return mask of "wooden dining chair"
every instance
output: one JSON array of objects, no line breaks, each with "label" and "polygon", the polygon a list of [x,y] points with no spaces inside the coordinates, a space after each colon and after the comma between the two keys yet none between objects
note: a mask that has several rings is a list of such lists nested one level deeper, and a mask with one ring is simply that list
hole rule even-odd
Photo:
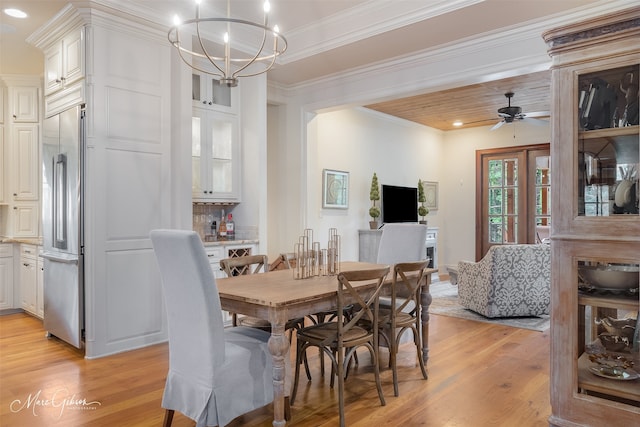
[{"label": "wooden dining chair", "polygon": [[268,257],[265,255],[249,255],[245,256],[227,258],[220,260],[220,267],[226,274],[229,277],[248,274],[254,274],[267,271],[268,267]]},{"label": "wooden dining chair", "polygon": [[[306,317],[312,324],[316,324],[329,321],[335,320],[336,316],[335,310],[333,311],[322,311],[306,316]],[[280,265],[282,265],[284,269],[290,269],[295,268],[297,261],[296,253],[290,252],[288,253],[282,253],[279,255]],[[319,350],[320,372],[321,376],[324,376],[325,370],[324,359],[322,350]],[[347,306],[344,310],[345,316],[349,316],[350,311],[352,310],[352,306]],[[311,381],[311,375],[307,365],[305,364],[307,378]],[[354,355],[355,361],[358,357]]]},{"label": "wooden dining chair", "polygon": [[[308,347],[318,347],[328,356],[332,364],[332,370],[338,383],[338,401],[341,427],[345,427],[344,402],[344,382],[347,365],[358,347],[364,346],[369,350],[373,366],[376,385],[381,405],[385,405],[380,379],[378,357],[378,334],[375,328],[364,328],[359,325],[362,320],[366,319],[374,325],[378,324],[379,299],[389,267],[352,271],[345,271],[338,274],[337,279],[337,302],[336,321],[319,323],[298,330],[297,334],[295,379],[290,402],[294,404],[298,386],[300,365]],[[363,296],[354,285],[372,281],[375,285]],[[358,308],[347,320],[345,317],[343,308],[351,304]],[[331,386],[335,383],[332,375]]]},{"label": "wooden dining chair", "polygon": [[[420,300],[421,286],[425,278],[425,271],[428,267],[429,260],[394,264],[393,271],[390,308],[380,308],[379,317],[379,331],[389,350],[390,365],[393,372],[394,395],[399,396],[397,366],[397,355],[402,335],[407,331],[411,331],[413,335],[420,367],[424,379],[428,378],[422,355],[421,323]],[[400,299],[398,295],[404,295]]]},{"label": "wooden dining chair", "polygon": [[[196,421],[197,426],[225,426],[236,417],[273,402],[272,359],[268,346],[269,334],[258,329],[242,327],[224,328],[220,300],[215,279],[204,248],[198,235],[194,231],[174,230],[152,230],[150,236],[159,269],[167,316],[169,344],[169,367],[161,406],[166,409],[164,426],[170,427],[175,410]],[[290,370],[290,362],[285,357],[285,369]]]}]

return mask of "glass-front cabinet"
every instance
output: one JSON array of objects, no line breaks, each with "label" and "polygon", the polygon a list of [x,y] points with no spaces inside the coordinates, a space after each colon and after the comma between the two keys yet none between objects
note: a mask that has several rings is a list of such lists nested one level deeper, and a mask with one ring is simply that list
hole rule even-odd
[{"label": "glass-front cabinet", "polygon": [[194,201],[233,202],[240,202],[240,148],[238,119],[236,115],[207,110],[194,108],[192,119],[192,197]]},{"label": "glass-front cabinet", "polygon": [[621,426],[639,425],[640,415],[640,217],[639,213],[640,131],[638,112],[640,76],[640,6],[548,31],[543,35],[552,58],[552,189],[552,216],[554,220],[551,227],[552,258],[551,381],[552,414],[549,421],[552,426]]},{"label": "glass-front cabinet", "polygon": [[192,96],[193,106],[197,108],[206,108],[211,107],[226,110],[231,110],[236,107],[235,100],[231,97],[235,94],[231,87],[220,84],[218,79],[205,73],[194,73],[192,75]]},{"label": "glass-front cabinet", "polygon": [[589,216],[638,215],[639,188],[638,183],[640,158],[637,127],[638,123],[638,92],[640,68],[637,63],[632,65],[583,74],[578,76],[578,172],[578,189],[579,193],[578,216]]}]

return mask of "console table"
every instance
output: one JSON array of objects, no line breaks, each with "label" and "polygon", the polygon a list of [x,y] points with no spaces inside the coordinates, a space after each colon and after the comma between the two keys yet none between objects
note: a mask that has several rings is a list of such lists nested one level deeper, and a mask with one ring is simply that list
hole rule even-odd
[{"label": "console table", "polygon": [[[359,233],[359,261],[373,263],[377,262],[378,249],[382,233],[382,229],[370,230],[363,229],[358,231]],[[429,268],[438,269],[437,256],[437,243],[438,227],[428,227],[427,236],[425,244],[426,257],[430,258]]]}]

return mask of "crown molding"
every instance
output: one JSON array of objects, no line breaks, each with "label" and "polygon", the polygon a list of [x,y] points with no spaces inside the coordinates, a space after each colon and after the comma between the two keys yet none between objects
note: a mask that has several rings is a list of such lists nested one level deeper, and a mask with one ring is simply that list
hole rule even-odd
[{"label": "crown molding", "polygon": [[601,1],[592,6],[580,8],[570,13],[559,14],[530,22],[526,25],[520,25],[471,37],[452,43],[406,56],[398,57],[292,85],[281,85],[269,81],[269,90],[281,99],[311,100],[310,108],[324,108],[328,105],[360,104],[414,94],[446,89],[519,75],[548,69],[551,63],[542,34],[550,28],[629,8],[635,4],[635,0]]},{"label": "crown molding", "polygon": [[290,63],[396,29],[479,3],[485,0],[442,0],[426,2],[407,1],[370,0],[347,10],[311,24],[304,27],[284,32],[289,42],[289,47],[286,55],[282,57],[279,63],[284,64]]}]

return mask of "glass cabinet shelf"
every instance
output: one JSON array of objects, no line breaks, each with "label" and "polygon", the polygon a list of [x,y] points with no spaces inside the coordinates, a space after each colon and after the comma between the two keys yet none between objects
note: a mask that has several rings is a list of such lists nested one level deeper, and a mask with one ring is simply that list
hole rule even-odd
[{"label": "glass cabinet shelf", "polygon": [[579,75],[578,106],[578,118],[579,130],[592,130],[639,125],[638,95],[640,64],[633,65]]},{"label": "glass cabinet shelf", "polygon": [[579,132],[578,149],[578,216],[602,216],[639,215],[640,187],[638,183],[640,160],[640,148],[639,126],[629,126],[621,128],[611,128]]},{"label": "glass cabinet shelf", "polygon": [[635,406],[640,408],[640,347],[638,309],[640,304],[638,284],[640,280],[640,265],[636,262],[617,262],[621,260],[592,261],[581,260],[577,262],[578,282],[578,341],[577,354],[578,392]]},{"label": "glass cabinet shelf", "polygon": [[640,187],[638,183],[640,172],[640,146],[638,108],[638,89],[640,73],[640,66],[636,64],[627,66],[579,75],[578,82],[578,216],[603,217],[639,214]]}]

